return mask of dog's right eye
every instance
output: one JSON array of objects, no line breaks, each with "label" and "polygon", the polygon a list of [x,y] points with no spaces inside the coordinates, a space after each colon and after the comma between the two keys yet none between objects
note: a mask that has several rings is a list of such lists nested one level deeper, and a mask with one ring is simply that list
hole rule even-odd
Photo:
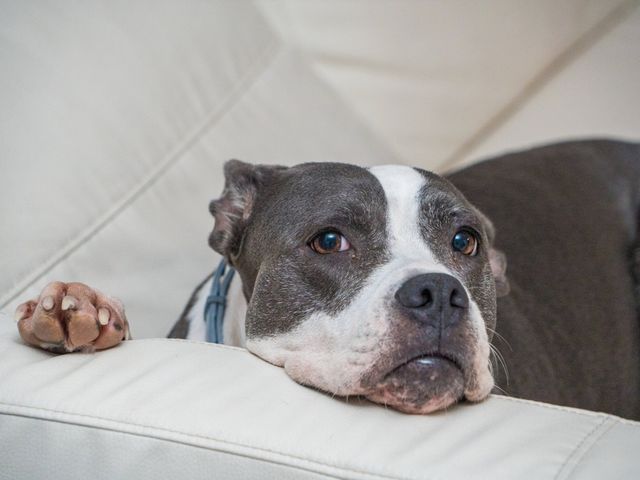
[{"label": "dog's right eye", "polygon": [[324,254],[336,253],[348,250],[352,247],[349,242],[343,235],[336,231],[325,231],[315,236],[309,244],[310,248],[317,253]]}]

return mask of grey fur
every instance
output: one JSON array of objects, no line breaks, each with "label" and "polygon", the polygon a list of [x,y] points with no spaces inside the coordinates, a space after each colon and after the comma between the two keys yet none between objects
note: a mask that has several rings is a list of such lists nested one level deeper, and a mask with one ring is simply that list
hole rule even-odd
[{"label": "grey fur", "polygon": [[633,274],[633,259],[639,247],[638,234],[640,198],[640,145],[615,141],[595,140],[564,143],[511,154],[478,164],[447,177],[474,204],[490,217],[496,229],[496,245],[508,255],[510,294],[498,299],[497,337],[492,341],[501,351],[509,371],[509,383],[502,369],[496,369],[497,384],[509,395],[610,413],[640,419],[640,331],[636,296],[637,282]]}]

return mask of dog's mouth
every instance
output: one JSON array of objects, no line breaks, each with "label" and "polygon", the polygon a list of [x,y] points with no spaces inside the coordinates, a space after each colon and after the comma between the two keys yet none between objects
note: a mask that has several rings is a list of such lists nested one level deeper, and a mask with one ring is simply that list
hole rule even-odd
[{"label": "dog's mouth", "polygon": [[464,374],[460,363],[453,357],[437,352],[416,356],[396,366],[386,374],[366,396],[369,400],[386,405],[407,413],[424,414],[445,408],[459,401],[464,395]]}]

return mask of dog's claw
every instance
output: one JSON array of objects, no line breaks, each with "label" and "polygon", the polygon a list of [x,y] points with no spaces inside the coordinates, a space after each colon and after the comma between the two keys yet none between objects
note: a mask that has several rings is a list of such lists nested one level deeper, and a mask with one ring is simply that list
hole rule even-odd
[{"label": "dog's claw", "polygon": [[98,318],[100,325],[105,326],[109,323],[110,315],[110,311],[106,308],[100,308],[98,311]]},{"label": "dog's claw", "polygon": [[55,303],[53,297],[51,296],[46,296],[42,301],[42,306],[44,310],[49,311],[53,308]]},{"label": "dog's claw", "polygon": [[70,309],[75,309],[77,305],[78,301],[76,298],[70,295],[67,295],[62,299],[61,308],[62,311],[66,311]]}]

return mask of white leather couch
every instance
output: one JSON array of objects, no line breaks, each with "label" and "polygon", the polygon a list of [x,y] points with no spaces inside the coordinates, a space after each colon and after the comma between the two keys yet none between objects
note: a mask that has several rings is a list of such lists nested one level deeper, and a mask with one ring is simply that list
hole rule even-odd
[{"label": "white leather couch", "polygon": [[[640,478],[640,424],[612,416],[497,396],[475,406],[462,405],[432,416],[409,416],[353,399],[346,402],[294,384],[283,372],[240,349],[164,338],[196,283],[214,267],[218,259],[205,243],[212,224],[206,204],[222,190],[221,164],[229,158],[284,164],[332,160],[363,164],[406,163],[442,171],[504,149],[567,136],[604,134],[637,138],[640,128],[640,17],[636,2],[571,0],[560,2],[432,2],[160,1],[57,1],[0,1],[0,201],[0,459],[0,479],[43,478],[273,478],[433,479],[438,478]],[[11,317],[14,307],[53,279],[83,281],[124,300],[135,340],[98,354],[53,355],[22,345]]]}]

